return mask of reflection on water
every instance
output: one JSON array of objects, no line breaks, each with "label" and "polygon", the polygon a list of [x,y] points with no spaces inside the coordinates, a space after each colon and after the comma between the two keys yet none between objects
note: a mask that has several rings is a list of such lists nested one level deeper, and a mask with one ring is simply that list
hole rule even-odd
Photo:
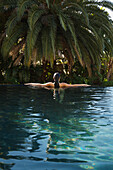
[{"label": "reflection on water", "polygon": [[57,169],[98,169],[101,167],[109,169],[113,166],[113,119],[113,88],[88,88],[68,89],[60,91],[55,91],[43,89],[32,89],[27,87],[21,86],[0,86],[0,168],[3,169],[24,169],[50,169],[48,170]]}]

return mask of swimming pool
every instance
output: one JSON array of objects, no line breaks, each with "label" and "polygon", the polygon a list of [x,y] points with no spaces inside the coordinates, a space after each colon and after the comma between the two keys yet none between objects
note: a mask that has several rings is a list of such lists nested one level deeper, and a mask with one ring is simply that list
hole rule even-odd
[{"label": "swimming pool", "polygon": [[53,91],[44,89],[33,89],[28,87],[22,86],[0,86],[0,168],[7,170],[11,169],[14,170],[61,170],[72,170],[95,169],[100,170],[101,167],[104,170],[109,169],[113,169],[113,87],[109,87],[105,88],[100,87],[94,88],[95,87],[69,89],[63,90],[58,94],[57,91],[53,96]]}]

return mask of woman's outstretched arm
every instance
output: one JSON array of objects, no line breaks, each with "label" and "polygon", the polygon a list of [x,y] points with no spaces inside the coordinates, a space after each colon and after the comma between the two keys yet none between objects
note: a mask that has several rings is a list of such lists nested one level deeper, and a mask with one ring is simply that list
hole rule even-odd
[{"label": "woman's outstretched arm", "polygon": [[[25,85],[33,87],[44,88],[54,88],[54,84],[55,83],[49,82],[44,84],[36,83],[27,83],[23,84]],[[87,87],[91,85],[86,84],[70,84],[64,83],[60,83],[59,82],[60,88],[64,88],[77,87]]]},{"label": "woman's outstretched arm", "polygon": [[24,85],[35,87],[44,88],[44,87],[48,87],[53,88],[54,86],[54,84],[50,82],[44,84],[38,83],[25,83]]},{"label": "woman's outstretched arm", "polygon": [[76,87],[87,87],[91,85],[85,84],[70,84],[64,83],[60,83],[60,87],[63,88]]},{"label": "woman's outstretched arm", "polygon": [[26,83],[23,85],[30,86],[34,86],[35,88],[35,86],[39,87],[43,87],[43,84],[37,83]]}]

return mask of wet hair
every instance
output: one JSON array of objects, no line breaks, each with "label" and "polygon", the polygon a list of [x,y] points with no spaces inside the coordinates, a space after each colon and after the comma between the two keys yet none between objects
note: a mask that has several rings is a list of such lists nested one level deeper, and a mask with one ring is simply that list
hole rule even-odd
[{"label": "wet hair", "polygon": [[57,73],[54,73],[53,77],[54,81],[54,86],[55,88],[59,88],[59,81],[60,75],[57,71]]}]

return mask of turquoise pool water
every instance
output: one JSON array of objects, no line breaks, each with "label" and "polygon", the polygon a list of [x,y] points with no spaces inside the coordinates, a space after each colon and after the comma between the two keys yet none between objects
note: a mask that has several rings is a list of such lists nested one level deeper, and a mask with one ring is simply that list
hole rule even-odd
[{"label": "turquoise pool water", "polygon": [[52,90],[40,89],[33,89],[28,87],[22,86],[0,86],[0,169],[10,170],[74,170],[95,169],[100,170],[102,167],[102,170],[113,170],[113,87],[105,88],[93,88],[95,87],[87,88],[70,89],[62,90],[58,95],[57,92],[54,95]]}]

